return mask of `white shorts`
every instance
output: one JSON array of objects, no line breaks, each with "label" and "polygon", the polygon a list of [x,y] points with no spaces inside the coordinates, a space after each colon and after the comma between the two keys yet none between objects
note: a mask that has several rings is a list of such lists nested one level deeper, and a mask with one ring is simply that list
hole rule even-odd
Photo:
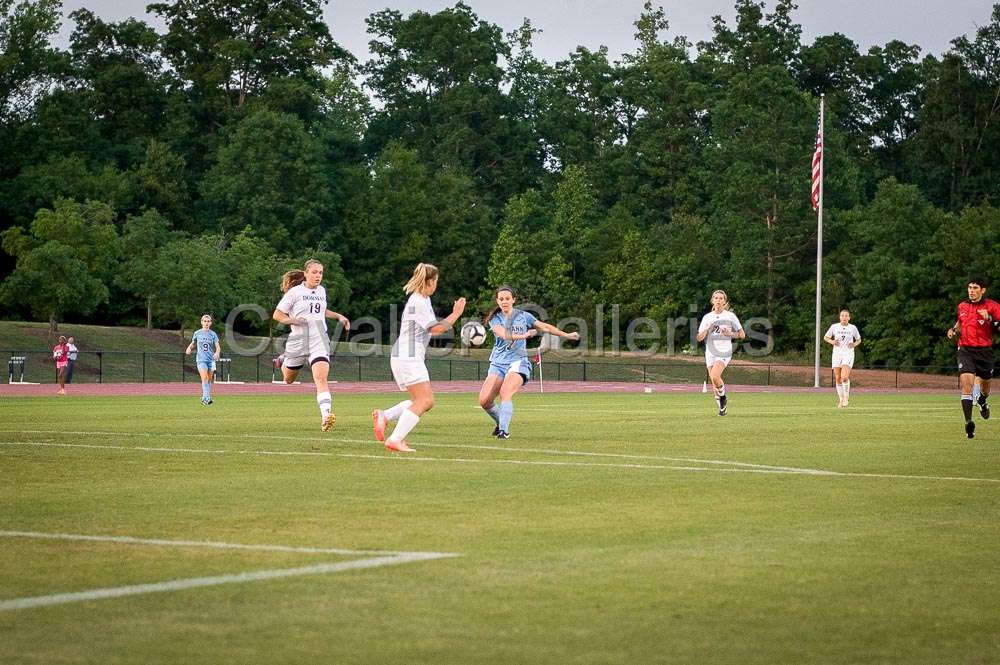
[{"label": "white shorts", "polygon": [[832,368],[843,367],[853,368],[855,357],[853,349],[834,349],[832,356]]},{"label": "white shorts", "polygon": [[721,362],[727,367],[731,360],[733,356],[716,356],[710,352],[706,352],[705,357],[706,363],[706,367],[709,368],[713,367],[716,362]]},{"label": "white shorts", "polygon": [[310,366],[321,359],[329,362],[330,352],[330,342],[328,337],[314,325],[300,331],[296,330],[289,334],[284,351],[284,366],[290,369],[300,369],[308,361]]},{"label": "white shorts", "polygon": [[429,374],[423,360],[415,358],[404,358],[390,357],[390,365],[393,376],[400,390],[406,390],[408,386],[426,382],[429,382]]}]

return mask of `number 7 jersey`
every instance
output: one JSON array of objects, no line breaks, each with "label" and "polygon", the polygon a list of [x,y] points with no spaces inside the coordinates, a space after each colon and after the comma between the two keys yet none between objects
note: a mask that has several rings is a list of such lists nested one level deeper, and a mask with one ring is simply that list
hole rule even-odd
[{"label": "number 7 jersey", "polygon": [[[310,328],[314,330],[318,327],[322,331],[326,332],[326,321],[327,299],[325,289],[321,284],[311,289],[303,283],[289,289],[278,304],[276,309],[283,312],[292,318],[307,321]],[[298,326],[292,326],[294,330]]]}]

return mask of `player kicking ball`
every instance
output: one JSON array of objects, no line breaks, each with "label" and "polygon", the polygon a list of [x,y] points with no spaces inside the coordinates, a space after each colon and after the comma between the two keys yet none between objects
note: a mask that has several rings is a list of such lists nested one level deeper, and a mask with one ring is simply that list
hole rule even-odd
[{"label": "player kicking ball", "polygon": [[[422,416],[434,407],[434,396],[425,362],[426,350],[432,336],[441,335],[450,331],[463,312],[466,304],[465,298],[459,298],[454,303],[452,312],[446,318],[438,320],[433,310],[430,296],[437,290],[439,273],[437,266],[420,262],[416,267],[410,279],[404,287],[404,291],[409,297],[404,307],[399,335],[391,351],[390,364],[393,376],[400,390],[407,392],[408,398],[387,409],[375,409],[372,414],[375,439],[384,444],[387,450],[395,452],[415,452],[406,441],[408,434],[416,427]],[[385,435],[386,427],[390,421],[397,422],[388,440]]]}]

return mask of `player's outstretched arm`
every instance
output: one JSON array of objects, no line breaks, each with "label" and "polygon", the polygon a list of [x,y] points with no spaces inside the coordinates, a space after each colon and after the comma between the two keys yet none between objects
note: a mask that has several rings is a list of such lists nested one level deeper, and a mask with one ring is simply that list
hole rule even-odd
[{"label": "player's outstretched arm", "polygon": [[444,334],[450,330],[461,316],[464,311],[467,300],[463,297],[458,299],[454,303],[452,313],[443,319],[434,324],[428,329],[432,336]]},{"label": "player's outstretched arm", "polygon": [[551,334],[555,336],[573,340],[579,340],[579,332],[566,332],[553,325],[546,323],[542,321],[536,320],[533,327],[539,331]]}]

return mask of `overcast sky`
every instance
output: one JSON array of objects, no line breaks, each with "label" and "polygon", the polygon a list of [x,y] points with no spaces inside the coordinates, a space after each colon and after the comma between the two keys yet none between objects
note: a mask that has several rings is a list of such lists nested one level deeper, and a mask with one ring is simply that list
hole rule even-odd
[{"label": "overcast sky", "polygon": [[[795,19],[803,27],[803,42],[809,44],[818,36],[839,32],[856,42],[861,50],[896,39],[922,47],[922,54],[932,53],[938,55],[948,50],[951,40],[963,34],[973,37],[977,28],[990,22],[992,0],[800,0]],[[642,10],[643,0],[465,0],[480,18],[499,25],[507,32],[518,27],[526,16],[542,32],[535,40],[535,55],[551,63],[565,59],[579,44],[595,51],[601,45],[607,46],[613,58],[634,50],[634,21]],[[368,56],[365,17],[388,6],[405,14],[418,10],[433,12],[454,5],[456,1],[404,0],[366,2],[358,0],[331,0],[324,13],[334,38],[363,62]],[[711,16],[719,14],[732,26],[734,0],[662,0],[653,4],[664,7],[671,28],[666,37],[684,35],[693,43],[711,39]],[[65,14],[84,6],[108,22],[132,16],[143,19],[162,31],[164,26],[145,13],[148,0],[64,0]],[[72,28],[71,21],[64,21],[61,37],[65,44]],[[774,0],[768,0],[768,8],[773,8]]]}]

